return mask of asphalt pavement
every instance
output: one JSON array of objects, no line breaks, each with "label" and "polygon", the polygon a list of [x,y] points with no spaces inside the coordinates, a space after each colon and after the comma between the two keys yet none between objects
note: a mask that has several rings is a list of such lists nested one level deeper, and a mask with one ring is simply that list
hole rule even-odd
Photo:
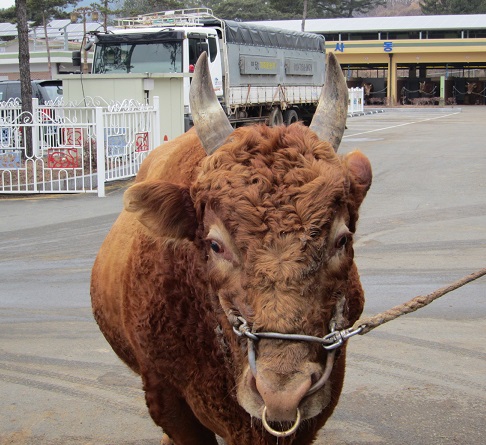
[{"label": "asphalt pavement", "polygon": [[[105,199],[92,195],[35,196],[0,199],[0,444],[39,445],[159,445],[161,433],[148,416],[139,379],[117,359],[91,317],[89,294],[90,269],[102,241],[121,208],[124,183],[110,189]],[[486,106],[426,110],[387,110],[383,113],[349,118],[340,153],[358,148],[370,158],[374,173],[373,185],[363,205],[355,245],[356,257],[366,294],[365,316],[378,313],[417,295],[425,294],[486,266]],[[486,277],[441,298],[425,308],[381,326],[370,333],[349,339],[347,372],[344,389],[337,409],[315,443],[330,445],[483,445],[486,429]]]}]

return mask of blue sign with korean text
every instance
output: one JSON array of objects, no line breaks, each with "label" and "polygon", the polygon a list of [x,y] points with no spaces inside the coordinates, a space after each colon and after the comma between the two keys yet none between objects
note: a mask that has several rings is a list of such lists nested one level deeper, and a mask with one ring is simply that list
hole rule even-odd
[{"label": "blue sign with korean text", "polygon": [[387,41],[389,42],[384,42],[384,51],[387,52],[392,52],[393,50],[393,42]]},{"label": "blue sign with korean text", "polygon": [[342,42],[337,42],[336,44],[335,51],[344,52],[344,43]]}]

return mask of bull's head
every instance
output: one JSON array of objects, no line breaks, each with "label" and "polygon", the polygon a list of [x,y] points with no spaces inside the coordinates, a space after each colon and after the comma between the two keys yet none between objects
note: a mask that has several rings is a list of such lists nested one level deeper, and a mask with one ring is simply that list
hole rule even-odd
[{"label": "bull's head", "polygon": [[374,88],[372,83],[364,83],[363,86],[364,90],[364,94],[365,96],[369,96],[373,90]]},{"label": "bull's head", "polygon": [[467,82],[466,85],[467,90],[467,94],[472,94],[476,89],[477,84],[474,82]]},{"label": "bull's head", "polygon": [[[198,61],[191,89],[191,106],[197,134],[207,154],[202,160],[196,180],[187,187],[159,180],[140,182],[127,191],[125,201],[127,210],[136,212],[143,223],[159,236],[179,239],[193,244],[199,253],[194,260],[194,270],[204,269],[224,333],[226,343],[231,345],[238,402],[252,416],[268,422],[294,422],[297,416],[321,426],[332,412],[341,391],[344,368],[344,352],[337,358],[329,378],[325,374],[330,355],[319,343],[262,338],[253,345],[254,359],[247,360],[247,342],[235,334],[245,319],[251,332],[272,332],[323,337],[330,332],[332,322],[342,329],[356,322],[362,310],[364,299],[353,257],[353,237],[358,217],[358,209],[371,183],[371,167],[366,157],[357,151],[340,158],[335,153],[344,132],[348,104],[346,83],[336,59],[330,54],[325,82],[317,111],[309,129],[299,123],[286,127],[271,128],[261,125],[233,130],[213,91],[205,55]],[[188,153],[200,150],[198,145],[184,148]]]}]

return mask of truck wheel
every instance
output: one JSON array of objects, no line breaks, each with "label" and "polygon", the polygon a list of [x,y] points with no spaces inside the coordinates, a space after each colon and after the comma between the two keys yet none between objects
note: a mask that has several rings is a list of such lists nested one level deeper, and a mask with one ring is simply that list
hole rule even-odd
[{"label": "truck wheel", "polygon": [[299,119],[299,117],[297,111],[293,109],[288,109],[284,112],[283,116],[284,124],[287,126],[291,125],[293,123],[298,121]]},{"label": "truck wheel", "polygon": [[272,127],[278,126],[283,124],[283,116],[281,111],[279,107],[274,107],[270,113],[269,116],[269,126]]}]

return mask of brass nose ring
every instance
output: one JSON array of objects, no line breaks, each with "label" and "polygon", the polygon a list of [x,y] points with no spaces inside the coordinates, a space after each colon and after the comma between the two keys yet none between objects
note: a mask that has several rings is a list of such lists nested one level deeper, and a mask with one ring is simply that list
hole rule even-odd
[{"label": "brass nose ring", "polygon": [[266,417],[267,410],[266,405],[263,410],[262,417],[262,422],[265,429],[271,434],[276,437],[286,437],[294,433],[298,429],[301,420],[301,416],[299,408],[297,408],[296,418],[294,423],[290,429],[283,431],[278,431],[272,428],[268,423]]}]

